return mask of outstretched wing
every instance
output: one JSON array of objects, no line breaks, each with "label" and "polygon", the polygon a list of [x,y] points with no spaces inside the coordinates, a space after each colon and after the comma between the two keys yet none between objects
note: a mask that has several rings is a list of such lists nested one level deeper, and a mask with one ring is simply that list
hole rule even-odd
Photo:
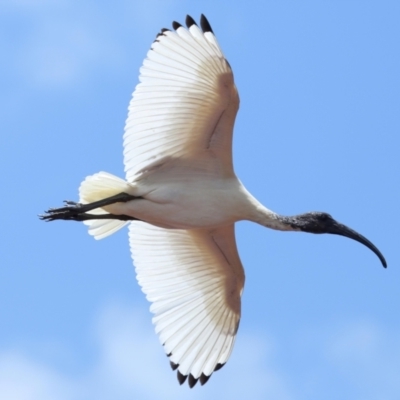
[{"label": "outstretched wing", "polygon": [[152,45],[140,70],[140,81],[135,90],[129,106],[129,112],[125,127],[124,142],[124,161],[127,181],[131,182],[147,167],[166,157],[189,157],[201,151],[213,151],[225,164],[228,168],[232,168],[232,130],[239,103],[238,95],[234,83],[232,71],[221,50],[206,18],[201,15],[201,30],[190,16],[186,17],[187,30],[177,23],[173,23],[174,31],[163,29]]},{"label": "outstretched wing", "polygon": [[178,380],[182,384],[189,375],[189,384],[192,388],[199,379],[202,385],[207,381],[212,373],[222,367],[229,358],[234,342],[240,319],[241,299],[244,283],[244,272],[237,252],[233,225],[209,231],[203,230],[172,230],[160,228],[143,222],[130,223],[130,244],[138,281],[147,298],[152,304],[150,310],[155,314],[153,321],[157,333],[171,362],[172,369],[178,369]]}]

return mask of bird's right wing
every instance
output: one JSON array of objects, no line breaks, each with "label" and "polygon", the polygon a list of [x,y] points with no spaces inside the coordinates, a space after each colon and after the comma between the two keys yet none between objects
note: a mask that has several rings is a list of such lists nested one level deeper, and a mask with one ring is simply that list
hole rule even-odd
[{"label": "bird's right wing", "polygon": [[232,169],[232,129],[239,104],[239,100],[233,77],[232,71],[221,50],[206,18],[201,16],[201,30],[189,15],[186,20],[188,30],[174,21],[174,31],[163,29],[153,44],[140,70],[140,81],[135,90],[129,106],[129,112],[125,127],[124,142],[124,161],[127,181],[131,182],[142,172],[163,159],[197,155],[202,151],[213,151],[226,167]]},{"label": "bird's right wing", "polygon": [[154,314],[153,323],[166,352],[170,359],[172,368],[178,370],[178,379],[182,384],[188,375],[191,388],[199,379],[202,385],[207,381],[212,373],[222,367],[229,358],[234,342],[240,319],[241,297],[244,284],[244,273],[236,248],[233,225],[209,231],[203,230],[174,230],[159,228],[144,222],[134,222],[130,224],[130,245],[139,283],[147,298],[152,304],[150,309]]}]

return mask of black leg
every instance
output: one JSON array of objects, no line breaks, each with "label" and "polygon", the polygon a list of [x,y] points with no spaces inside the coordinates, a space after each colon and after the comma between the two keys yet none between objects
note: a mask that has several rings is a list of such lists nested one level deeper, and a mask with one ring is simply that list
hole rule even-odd
[{"label": "black leg", "polygon": [[124,215],[102,214],[87,214],[87,211],[113,204],[119,202],[128,202],[128,201],[142,198],[130,195],[126,193],[121,193],[92,203],[84,204],[78,203],[71,201],[65,201],[66,206],[58,208],[52,208],[46,211],[45,214],[40,216],[41,220],[52,221],[58,219],[67,220],[82,221],[92,219],[108,219],[131,220],[135,220],[135,218]]},{"label": "black leg", "polygon": [[119,202],[127,202],[134,199],[138,199],[141,197],[136,197],[125,193],[121,193],[95,202],[86,204],[77,203],[72,201],[67,201],[63,202],[68,206],[54,209],[50,209],[49,211],[54,212],[75,211],[82,212],[92,211],[91,210]]},{"label": "black leg", "polygon": [[139,219],[126,215],[102,214],[88,214],[90,213],[71,214],[62,212],[60,213],[53,213],[55,214],[50,213],[46,215],[40,215],[39,218],[44,221],[63,220],[79,221],[94,220],[112,219],[124,221],[139,220]]}]

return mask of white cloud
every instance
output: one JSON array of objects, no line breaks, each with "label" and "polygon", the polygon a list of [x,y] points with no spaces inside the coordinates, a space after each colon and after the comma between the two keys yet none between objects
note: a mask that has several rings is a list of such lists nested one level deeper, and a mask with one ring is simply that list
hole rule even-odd
[{"label": "white cloud", "polygon": [[[290,362],[293,351],[290,347],[285,351],[281,344],[263,335],[240,333],[231,358],[221,371],[216,372],[205,386],[189,389],[187,385],[179,386],[175,374],[172,370],[153,330],[149,313],[115,302],[106,306],[97,317],[90,334],[97,355],[89,366],[86,359],[79,360],[77,352],[65,352],[65,345],[55,349],[57,364],[51,361],[47,350],[41,359],[36,348],[31,354],[17,350],[0,353],[0,398],[18,400],[84,400],[89,399],[104,400],[109,399],[118,400],[171,398],[175,400],[186,399],[235,398],[292,400],[305,399],[336,399],[338,392],[346,398],[368,400],[397,400],[400,389],[400,339],[395,332],[389,333],[370,321],[360,321],[347,324],[334,324],[327,329],[310,331],[306,338],[301,338],[302,354],[293,355],[296,366],[303,359],[302,367],[293,368],[274,361],[284,359]],[[66,365],[79,365],[79,373],[62,367],[63,358]],[[290,340],[293,344],[299,334],[294,333]],[[335,385],[334,391],[331,387],[333,381]]]},{"label": "white cloud", "polygon": [[335,331],[335,335],[329,340],[328,353],[332,360],[339,362],[351,360],[361,362],[369,361],[376,356],[379,350],[380,340],[383,336],[383,332],[380,331],[377,326],[368,321],[358,321],[343,326]]},{"label": "white cloud", "polygon": [[154,25],[154,20],[163,15],[164,24],[169,23],[168,10],[175,6],[176,1],[150,0],[146,2],[125,0],[106,6],[101,4],[82,2],[75,0],[66,1],[32,0],[22,0],[12,1],[8,0],[0,4],[0,46],[6,51],[8,63],[4,66],[9,74],[15,78],[17,73],[21,85],[52,88],[63,87],[78,83],[82,79],[105,68],[121,68],[126,65],[129,55],[135,51],[135,39],[140,35],[150,35],[148,46],[158,31],[158,24]]},{"label": "white cloud", "polygon": [[53,399],[63,400],[72,399],[72,384],[63,376],[61,376],[50,367],[32,360],[16,351],[12,351],[4,353],[0,356],[0,398],[14,400],[55,400]]},{"label": "white cloud", "polygon": [[10,40],[5,44],[9,58],[9,74],[18,74],[21,85],[27,84],[31,86],[42,87],[55,87],[64,86],[76,83],[96,65],[96,71],[108,66],[113,66],[124,60],[124,54],[116,37],[108,37],[106,32],[103,28],[107,19],[106,15],[96,8],[72,1],[48,3],[44,1],[36,1],[32,2],[23,1],[19,6],[11,7],[6,7],[6,12],[2,12],[2,20],[7,19],[6,37],[14,37],[11,44]]},{"label": "white cloud", "polygon": [[278,398],[282,400],[293,399],[288,393],[283,379],[272,367],[268,367],[267,356],[273,349],[267,341],[256,336],[240,336],[231,361],[220,371],[216,372],[206,386],[189,389],[187,385],[179,386],[175,373],[170,369],[168,360],[159,344],[150,322],[150,315],[120,304],[109,304],[101,313],[93,330],[93,340],[99,345],[97,361],[79,376],[68,373],[45,361],[36,359],[18,350],[0,354],[0,398],[18,400],[68,400],[89,399],[104,400],[108,399],[121,400],[137,398],[142,400],[163,398],[186,399],[206,399],[218,397],[227,398],[249,398],[253,399]]},{"label": "white cloud", "polygon": [[342,379],[357,387],[362,399],[381,400],[397,400],[400,393],[400,338],[398,334],[391,335],[380,328],[377,324],[367,320],[360,320],[343,325],[334,330],[330,335],[326,343],[326,357],[332,364],[341,373]]}]

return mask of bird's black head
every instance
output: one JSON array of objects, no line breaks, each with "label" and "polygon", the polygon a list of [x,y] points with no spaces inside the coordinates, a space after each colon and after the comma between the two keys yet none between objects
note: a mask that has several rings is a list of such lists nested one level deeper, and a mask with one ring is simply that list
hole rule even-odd
[{"label": "bird's black head", "polygon": [[330,214],[322,212],[310,212],[291,217],[291,225],[295,228],[302,231],[312,233],[318,234],[325,233],[333,233],[329,230],[337,223]]},{"label": "bird's black head", "polygon": [[310,212],[308,213],[302,214],[289,218],[288,222],[294,229],[306,232],[318,234],[327,233],[345,236],[361,243],[374,252],[379,258],[385,268],[387,265],[385,259],[379,250],[366,238],[357,232],[333,219],[330,214],[322,212]]}]

